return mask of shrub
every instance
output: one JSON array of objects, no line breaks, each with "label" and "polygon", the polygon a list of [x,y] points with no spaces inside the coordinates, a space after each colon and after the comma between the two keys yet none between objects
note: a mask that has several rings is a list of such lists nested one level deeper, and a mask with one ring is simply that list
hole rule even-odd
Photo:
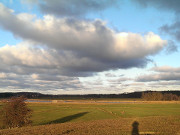
[{"label": "shrub", "polygon": [[163,94],[159,92],[152,92],[144,93],[143,91],[142,96],[141,98],[148,101],[162,101],[162,100],[166,101],[170,101],[174,100],[175,101],[180,100],[180,97],[176,95],[171,93],[167,93]]},{"label": "shrub", "polygon": [[165,93],[163,99],[167,101],[171,101],[174,100],[176,101],[180,99],[179,98],[177,95],[173,94],[169,93],[171,94]]},{"label": "shrub", "polygon": [[150,92],[146,93],[142,93],[142,99],[147,100],[159,101],[163,99],[163,94],[159,92]]},{"label": "shrub", "polygon": [[4,104],[4,105],[1,111],[2,111],[2,119],[3,127],[6,128],[11,128],[20,127],[24,126],[29,125],[31,124],[31,120],[30,119],[32,112],[27,106],[25,102],[26,98],[25,99],[22,95],[21,97],[13,97],[10,99],[5,101]]}]

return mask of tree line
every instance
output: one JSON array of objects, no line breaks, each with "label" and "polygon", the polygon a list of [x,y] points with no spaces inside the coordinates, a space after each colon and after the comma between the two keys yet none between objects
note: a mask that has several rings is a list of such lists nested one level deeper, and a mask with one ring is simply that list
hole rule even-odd
[{"label": "tree line", "polygon": [[[9,93],[11,92],[4,93],[0,93],[0,99],[6,99],[11,97],[15,97],[24,96],[29,99],[53,99],[51,100],[58,99],[56,100],[60,99],[61,100],[66,99],[64,100],[71,99],[87,99],[100,98],[98,99],[103,98],[142,98],[142,93],[145,93],[154,92],[156,91],[152,91],[148,90],[149,91],[143,91],[145,92],[139,91],[128,93],[129,92],[117,94],[85,94],[79,95],[81,94],[77,95],[56,95],[46,94],[31,92],[25,92]],[[174,94],[178,96],[180,96],[180,90],[173,91],[169,90],[170,91],[158,91],[161,92],[163,94],[167,93],[168,94]]]}]

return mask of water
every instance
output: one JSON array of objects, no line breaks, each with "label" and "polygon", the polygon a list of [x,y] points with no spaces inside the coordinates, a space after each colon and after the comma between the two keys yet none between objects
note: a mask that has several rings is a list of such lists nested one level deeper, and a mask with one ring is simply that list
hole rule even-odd
[{"label": "water", "polygon": [[53,101],[47,100],[26,100],[26,102],[40,102],[43,103],[41,102],[47,103],[51,103]]}]

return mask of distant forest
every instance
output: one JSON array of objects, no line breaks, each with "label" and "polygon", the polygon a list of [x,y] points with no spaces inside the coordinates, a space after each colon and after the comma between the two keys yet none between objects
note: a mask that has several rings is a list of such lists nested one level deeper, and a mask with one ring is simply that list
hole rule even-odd
[{"label": "distant forest", "polygon": [[[154,97],[154,95],[157,95],[161,98],[158,98],[158,100],[162,100],[166,98],[166,100],[168,96],[175,96],[180,97],[180,91],[178,90],[176,91],[152,91],[134,92],[130,93],[114,94],[96,94],[78,95],[57,95],[45,94],[30,92],[22,92],[12,93],[10,92],[0,93],[0,98],[3,99],[13,97],[22,96],[22,95],[29,99],[85,99],[102,98],[142,98],[146,100],[157,100],[157,98],[151,99],[151,97]],[[164,98],[162,97],[165,96]],[[156,93],[158,94],[155,94]]]}]

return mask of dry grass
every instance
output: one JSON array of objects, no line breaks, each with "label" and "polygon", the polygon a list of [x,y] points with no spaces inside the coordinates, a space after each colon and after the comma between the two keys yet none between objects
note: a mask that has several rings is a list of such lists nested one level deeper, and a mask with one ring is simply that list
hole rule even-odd
[{"label": "dry grass", "polygon": [[[38,99],[38,101],[53,101],[49,103],[45,102],[43,103],[46,104],[97,104],[95,105],[100,104],[113,104],[117,102],[117,105],[119,101],[119,104],[127,104],[125,103],[131,104],[135,103],[138,104],[142,104],[140,103],[145,104],[180,104],[180,101],[149,101],[135,100],[131,100],[123,99],[119,100],[115,99],[111,100],[102,100],[104,99],[98,100],[56,100],[56,102],[52,102],[55,100],[40,100]],[[41,104],[44,102],[34,102],[33,103]],[[37,99],[31,99],[32,101],[36,101]]]},{"label": "dry grass", "polygon": [[173,117],[146,117],[144,118],[119,118],[115,120],[100,120],[84,122],[71,122],[59,124],[52,124],[40,126],[26,127],[17,129],[13,129],[7,130],[9,129],[1,130],[0,133],[2,135],[53,135],[67,135],[65,134],[72,135],[124,135],[130,135],[132,130],[132,123],[136,120],[139,124],[139,133],[143,133],[143,134],[147,133],[151,133],[151,134],[155,133],[167,135],[175,135],[179,133],[180,133],[180,117],[177,118]]}]

